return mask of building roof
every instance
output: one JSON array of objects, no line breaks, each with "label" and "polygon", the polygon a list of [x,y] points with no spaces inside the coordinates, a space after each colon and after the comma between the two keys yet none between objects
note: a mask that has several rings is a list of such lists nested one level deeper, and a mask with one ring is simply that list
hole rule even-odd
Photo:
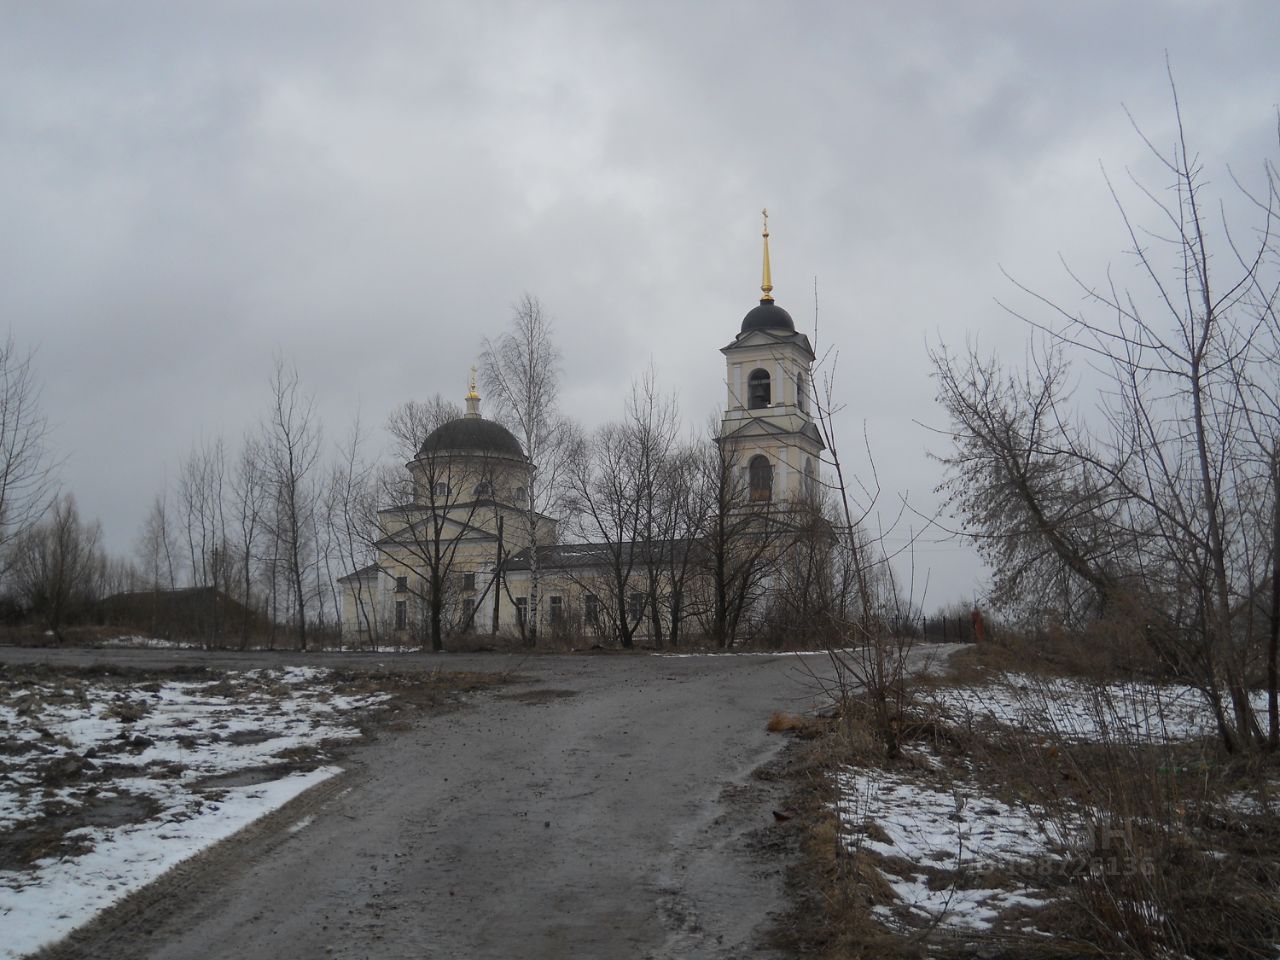
[{"label": "building roof", "polygon": [[426,457],[440,453],[477,452],[524,459],[525,454],[515,436],[499,424],[476,415],[469,415],[444,423],[429,434],[420,448],[419,457]]},{"label": "building roof", "polygon": [[373,563],[352,572],[337,579],[337,583],[347,583],[362,579],[370,579],[383,571],[378,563]]},{"label": "building roof", "polygon": [[745,316],[742,322],[740,333],[746,333],[757,330],[777,330],[794,333],[795,325],[789,313],[770,298],[761,300],[759,305],[750,310]]},{"label": "building roof", "polygon": [[[611,564],[620,550],[625,552],[623,558],[634,564],[642,564],[654,560],[665,560],[673,556],[680,557],[697,541],[683,539],[613,543],[556,544],[537,547],[539,566],[544,569],[558,569],[605,566]],[[532,553],[530,548],[525,548],[508,559],[504,567],[509,571],[531,570]]]},{"label": "building roof", "polygon": [[[425,516],[413,521],[398,529],[379,538],[374,545],[380,549],[390,546],[422,547],[436,540],[434,534],[438,532],[427,525],[432,521],[432,516]],[[440,539],[444,541],[452,541],[467,535],[472,539],[482,539],[493,540],[497,539],[495,535],[466,521],[449,516],[447,511],[442,511],[441,526],[450,525],[457,528],[457,532]]]},{"label": "building roof", "polygon": [[[793,435],[793,432],[763,417],[749,417],[731,422],[735,425],[716,441],[721,442],[752,433],[770,434],[785,438]],[[813,422],[806,420],[799,429],[799,434],[815,443],[819,450],[827,449],[821,433]]]}]

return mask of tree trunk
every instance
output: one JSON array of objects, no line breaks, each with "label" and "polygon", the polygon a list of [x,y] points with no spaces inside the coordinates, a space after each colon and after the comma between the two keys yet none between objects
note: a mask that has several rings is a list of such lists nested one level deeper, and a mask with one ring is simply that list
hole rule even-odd
[{"label": "tree trunk", "polygon": [[299,628],[299,646],[302,651],[308,650],[307,643],[304,591],[297,530],[295,525],[291,544],[292,576],[295,594]]},{"label": "tree trunk", "polygon": [[672,648],[676,648],[679,644],[682,609],[682,588],[673,586],[671,605],[670,644]]},{"label": "tree trunk", "polygon": [[1269,616],[1268,659],[1267,665],[1268,683],[1269,748],[1274,751],[1280,747],[1280,699],[1278,692],[1280,684],[1280,604],[1280,448],[1273,454],[1272,473],[1273,519],[1271,561],[1271,592]]},{"label": "tree trunk", "polygon": [[664,648],[664,635],[658,598],[658,583],[656,573],[651,566],[648,579],[649,594],[648,603],[650,611],[653,636],[655,648],[660,650]]},{"label": "tree trunk", "polygon": [[540,569],[538,545],[538,522],[535,507],[532,476],[529,487],[529,521],[531,558],[530,563],[530,589],[528,609],[528,622],[526,628],[526,644],[531,647],[537,646],[538,608],[540,584]]},{"label": "tree trunk", "polygon": [[501,583],[503,572],[504,517],[500,514],[497,523],[497,543],[494,576],[494,592],[491,633],[497,635],[500,628],[500,617]]}]

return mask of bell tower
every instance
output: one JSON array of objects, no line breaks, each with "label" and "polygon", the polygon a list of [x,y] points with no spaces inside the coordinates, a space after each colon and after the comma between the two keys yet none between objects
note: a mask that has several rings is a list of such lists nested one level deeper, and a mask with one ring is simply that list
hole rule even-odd
[{"label": "bell tower", "polygon": [[811,415],[813,349],[807,336],[797,331],[790,314],[774,302],[769,247],[768,213],[764,210],[762,292],[759,304],[747,313],[734,340],[720,350],[725,356],[727,396],[719,441],[742,476],[751,501],[790,505],[816,497],[820,455],[825,446]]}]

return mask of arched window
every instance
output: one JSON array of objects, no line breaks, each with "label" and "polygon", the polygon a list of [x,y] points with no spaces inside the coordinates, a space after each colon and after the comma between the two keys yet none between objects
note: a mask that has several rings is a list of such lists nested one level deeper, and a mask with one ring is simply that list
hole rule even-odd
[{"label": "arched window", "polygon": [[800,372],[797,376],[796,380],[797,396],[797,403],[801,412],[808,413],[809,409],[808,384],[807,378],[804,372]]},{"label": "arched window", "polygon": [[755,409],[767,408],[771,402],[771,386],[769,373],[765,369],[758,368],[750,373],[748,380],[748,409]]},{"label": "arched window", "polygon": [[484,480],[476,485],[473,492],[475,496],[488,496],[492,495],[492,484]]},{"label": "arched window", "polygon": [[812,458],[806,458],[804,473],[804,490],[806,497],[811,500],[816,497],[817,487],[816,477],[814,463]]},{"label": "arched window", "polygon": [[523,486],[518,486],[515,490],[514,497],[517,504],[524,504],[527,498],[527,489]]},{"label": "arched window", "polygon": [[434,497],[447,497],[451,493],[449,483],[441,481],[434,484]]},{"label": "arched window", "polygon": [[773,468],[767,457],[763,455],[756,455],[749,462],[748,466],[750,497],[751,501],[770,501],[772,497]]}]

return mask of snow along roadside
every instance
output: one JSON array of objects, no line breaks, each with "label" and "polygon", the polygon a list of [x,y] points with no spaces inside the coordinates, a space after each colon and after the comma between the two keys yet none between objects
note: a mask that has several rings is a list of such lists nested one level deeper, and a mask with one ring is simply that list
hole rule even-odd
[{"label": "snow along roadside", "polygon": [[90,828],[86,831],[96,842],[93,850],[81,856],[42,867],[36,879],[17,890],[0,884],[0,915],[5,930],[0,959],[16,960],[62,938],[104,910],[151,883],[178,864],[228,838],[307,791],[342,772],[341,768],[328,766],[250,787],[228,789],[222,802],[207,805],[197,818],[175,819],[184,812],[180,805],[164,812],[160,818],[113,830]]}]

